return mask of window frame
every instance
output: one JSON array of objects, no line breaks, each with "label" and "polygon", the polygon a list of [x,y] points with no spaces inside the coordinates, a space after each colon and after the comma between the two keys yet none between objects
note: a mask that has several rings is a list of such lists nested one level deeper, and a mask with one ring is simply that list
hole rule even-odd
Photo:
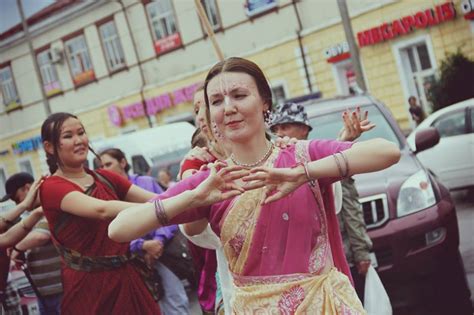
[{"label": "window frame", "polygon": [[[128,68],[127,65],[127,61],[125,55],[125,51],[124,51],[119,32],[118,31],[117,24],[113,16],[104,19],[96,23],[96,25],[101,45],[102,50],[109,73],[110,75]],[[118,49],[121,50],[123,61],[123,63],[113,68],[109,64],[109,55],[105,40],[102,35],[101,28],[110,23],[112,23],[115,30],[115,39],[108,39],[107,42],[114,42],[114,41],[118,42]]]},{"label": "window frame", "polygon": [[[219,5],[217,0],[200,0],[207,17],[208,21],[211,22],[209,19],[209,18],[205,3],[209,1],[214,1],[216,10],[216,15],[218,19],[219,23],[219,27],[217,28],[215,28],[211,23],[211,27],[213,28],[214,33],[217,33],[223,31],[223,22],[220,13]],[[207,32],[206,32],[203,24],[199,16],[198,16],[204,36],[205,37],[207,37]]]},{"label": "window frame", "polygon": [[8,179],[9,178],[8,171],[5,165],[4,164],[0,164],[0,172],[2,172],[2,170],[5,177],[5,182],[2,183],[0,180],[0,187],[1,185],[0,192],[0,198],[4,196],[6,194],[5,187],[6,182]]},{"label": "window frame", "polygon": [[[434,120],[430,125],[432,127],[436,129],[440,135],[440,138],[450,138],[452,137],[465,135],[469,134],[469,130],[467,112],[467,108],[463,108],[461,109],[454,110],[452,111],[444,114]],[[464,128],[463,133],[454,135],[447,136],[443,136],[439,130],[436,126],[439,122],[451,116],[458,114],[459,113],[463,113],[464,119]]]},{"label": "window frame", "polygon": [[283,101],[284,104],[284,101],[290,98],[288,90],[288,86],[286,80],[274,80],[270,82],[270,87],[272,94],[272,98],[273,106],[276,106],[280,104],[281,103],[277,103],[275,98],[274,97],[274,89],[281,87],[283,89],[285,96],[285,97]]},{"label": "window frame", "polygon": [[[63,93],[61,86],[59,77],[55,64],[53,63],[52,62],[50,58],[48,58],[50,62],[49,64],[52,70],[52,72],[56,77],[56,81],[48,83],[45,82],[45,79],[43,75],[42,69],[42,65],[40,65],[39,56],[41,54],[51,54],[51,45],[49,44],[35,51],[35,57],[40,71],[41,81],[42,87],[47,97],[52,97]],[[54,88],[50,90],[46,90],[46,86],[47,84],[51,84]]]},{"label": "window frame", "polygon": [[[173,51],[182,48],[183,46],[181,35],[175,8],[172,0],[166,0],[169,1],[169,4],[172,12],[168,14],[167,17],[171,16],[173,18],[175,29],[175,33],[169,34],[166,36],[161,38],[157,38],[153,24],[154,20],[152,20],[151,15],[149,11],[150,6],[156,5],[157,1],[144,1],[144,7],[147,21],[152,37],[153,44],[156,55],[162,55]],[[159,21],[164,18],[160,14],[157,21]],[[168,21],[166,17],[165,19],[168,26]]]},{"label": "window frame", "polygon": [[21,164],[25,162],[28,162],[30,165],[32,172],[32,174],[29,174],[33,176],[33,178],[36,178],[36,173],[34,168],[33,165],[31,157],[25,156],[26,157],[21,157],[16,159],[17,161],[17,166],[18,172],[26,172],[26,171],[21,169]]},{"label": "window frame", "polygon": [[[79,31],[71,34],[67,36],[62,39],[67,60],[68,66],[75,88],[77,88],[89,84],[89,83],[97,81],[95,74],[94,67],[90,53],[90,50],[88,46],[87,39],[82,29]],[[91,68],[79,74],[74,74],[71,62],[71,55],[68,48],[68,43],[74,40],[81,37],[82,36],[84,43],[85,48],[84,50],[87,54]],[[77,77],[82,75],[89,76],[89,78],[83,79],[77,82]]]},{"label": "window frame", "polygon": [[12,66],[10,61],[0,65],[0,73],[1,73],[3,69],[9,69],[11,78],[11,85],[13,89],[16,94],[16,99],[14,100],[10,99],[7,104],[6,100],[5,95],[3,88],[3,81],[0,75],[0,93],[2,94],[3,106],[4,106],[2,111],[8,112],[7,113],[17,109],[21,109],[22,107],[19,92],[18,90],[13,72]]}]

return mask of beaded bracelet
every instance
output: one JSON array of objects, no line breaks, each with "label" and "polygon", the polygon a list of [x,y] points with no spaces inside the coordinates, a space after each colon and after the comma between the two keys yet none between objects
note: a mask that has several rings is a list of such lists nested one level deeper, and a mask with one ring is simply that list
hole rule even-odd
[{"label": "beaded bracelet", "polygon": [[156,199],[154,202],[155,212],[156,217],[159,222],[161,226],[166,226],[168,223],[168,218],[165,212],[163,204],[161,200],[160,199]]}]

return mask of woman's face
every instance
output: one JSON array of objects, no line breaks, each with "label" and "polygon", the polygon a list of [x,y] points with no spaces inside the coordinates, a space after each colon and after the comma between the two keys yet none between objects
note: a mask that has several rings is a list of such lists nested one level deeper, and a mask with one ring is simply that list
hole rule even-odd
[{"label": "woman's face", "polygon": [[110,155],[108,154],[102,154],[100,157],[104,169],[114,172],[120,175],[126,174],[125,173],[125,168],[126,164],[125,160],[119,161]]},{"label": "woman's face", "polygon": [[263,112],[268,109],[268,105],[264,104],[259,92],[255,81],[253,77],[243,72],[224,72],[211,79],[207,86],[208,95],[211,120],[217,124],[219,132],[223,133],[224,138],[236,142],[245,142],[254,135],[258,135],[265,132],[265,128],[263,116]]},{"label": "woman's face", "polygon": [[209,135],[210,131],[210,126],[208,126],[206,116],[206,110],[207,112],[204,96],[204,91],[202,90],[197,92],[196,92],[194,96],[194,111],[196,116],[195,119],[196,123],[196,127],[200,128],[204,133],[205,135]]},{"label": "woman's face", "polygon": [[[61,161],[65,166],[76,167],[83,164],[87,158],[88,153],[89,141],[83,126],[79,120],[71,117],[65,120],[60,130],[58,154]],[[49,152],[47,153],[53,154],[53,152]]]}]

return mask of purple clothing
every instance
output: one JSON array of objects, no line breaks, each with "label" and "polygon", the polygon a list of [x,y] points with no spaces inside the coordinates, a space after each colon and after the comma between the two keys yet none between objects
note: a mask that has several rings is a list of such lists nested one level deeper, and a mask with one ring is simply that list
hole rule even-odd
[{"label": "purple clothing", "polygon": [[128,177],[130,182],[135,185],[141,188],[154,193],[159,194],[163,193],[162,189],[153,177],[147,176],[135,175],[135,174]]},{"label": "purple clothing", "polygon": [[[263,206],[255,228],[252,245],[243,276],[263,276],[308,273],[311,251],[315,244],[311,242],[320,234],[319,225],[306,223],[314,221],[312,216],[315,211],[320,211],[309,185],[303,185],[289,195],[279,200]],[[175,224],[195,221],[204,218],[208,218],[212,229],[220,237],[222,223],[236,198],[232,198],[215,204],[209,207],[196,208],[182,213],[174,217],[171,222]],[[350,148],[353,143],[328,140],[311,140],[309,146],[309,153],[311,160],[318,160]],[[194,189],[208,176],[209,171],[195,173],[196,174],[180,182],[158,197],[164,199],[177,195],[186,190]],[[273,166],[279,169],[296,166],[294,145],[280,151]],[[334,208],[331,189],[331,184],[342,178],[322,178],[318,180],[324,199],[328,201],[327,211]],[[329,234],[334,239],[333,258],[339,261],[339,256],[343,256],[342,243],[339,239],[333,237],[334,231],[339,231],[338,224],[331,219]],[[347,264],[344,259],[340,264],[342,271],[348,271]],[[286,215],[290,214],[291,220],[281,219]],[[266,255],[261,254],[262,248],[266,248]]]},{"label": "purple clothing", "polygon": [[[130,249],[132,253],[136,253],[143,254],[142,250],[144,241],[147,240],[156,240],[160,241],[164,246],[167,241],[171,240],[174,236],[177,230],[177,225],[172,225],[170,226],[163,227],[149,233],[143,237],[135,240],[130,243]],[[148,191],[153,192],[157,194],[163,193],[163,191],[154,178],[149,176],[131,175],[128,180],[133,184],[142,188]]]}]

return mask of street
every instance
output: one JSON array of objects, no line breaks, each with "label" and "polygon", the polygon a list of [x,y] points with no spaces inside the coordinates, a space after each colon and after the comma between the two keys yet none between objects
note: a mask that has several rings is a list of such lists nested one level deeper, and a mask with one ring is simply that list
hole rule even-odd
[{"label": "street", "polygon": [[474,235],[473,231],[474,223],[474,192],[472,189],[452,193],[453,200],[455,201],[457,211],[460,233],[460,251],[463,258],[466,274],[471,292],[471,300],[474,304],[474,286]]}]

